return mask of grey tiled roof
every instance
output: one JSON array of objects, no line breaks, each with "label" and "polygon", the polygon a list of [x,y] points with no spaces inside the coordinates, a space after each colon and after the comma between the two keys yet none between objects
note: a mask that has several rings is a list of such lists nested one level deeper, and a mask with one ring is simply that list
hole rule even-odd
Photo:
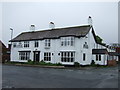
[{"label": "grey tiled roof", "polygon": [[114,56],[120,56],[120,53],[116,52],[108,52],[109,55]]},{"label": "grey tiled roof", "polygon": [[92,54],[108,54],[108,53],[107,49],[92,49]]},{"label": "grey tiled roof", "polygon": [[89,31],[91,27],[89,26],[91,25],[85,25],[83,26],[70,27],[62,28],[57,28],[49,30],[35,31],[30,32],[26,32],[22,33],[10,41],[13,41],[11,42],[18,41],[33,40],[45,39],[49,38],[47,39],[51,39],[58,38],[64,36],[70,36],[83,37],[88,34]]}]

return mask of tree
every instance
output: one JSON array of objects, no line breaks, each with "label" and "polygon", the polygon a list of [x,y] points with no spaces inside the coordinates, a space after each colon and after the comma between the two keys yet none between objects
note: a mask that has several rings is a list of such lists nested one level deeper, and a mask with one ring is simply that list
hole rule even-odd
[{"label": "tree", "polygon": [[103,39],[101,38],[97,35],[96,34],[96,39],[98,43],[102,43]]}]

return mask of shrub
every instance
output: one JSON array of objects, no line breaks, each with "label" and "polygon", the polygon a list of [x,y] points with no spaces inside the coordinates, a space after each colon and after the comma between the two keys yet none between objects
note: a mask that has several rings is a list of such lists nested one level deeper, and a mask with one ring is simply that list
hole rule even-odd
[{"label": "shrub", "polygon": [[91,62],[92,67],[93,66],[95,65],[95,61],[93,59]]},{"label": "shrub", "polygon": [[34,64],[34,61],[30,60],[28,60],[27,64]]},{"label": "shrub", "polygon": [[61,66],[62,65],[59,61],[59,63],[57,63],[57,66]]},{"label": "shrub", "polygon": [[46,64],[42,59],[39,63],[39,65],[46,65]]},{"label": "shrub", "polygon": [[80,65],[78,62],[74,62],[74,66],[77,67],[81,66]]},{"label": "shrub", "polygon": [[100,67],[102,65],[96,64],[97,67]]}]

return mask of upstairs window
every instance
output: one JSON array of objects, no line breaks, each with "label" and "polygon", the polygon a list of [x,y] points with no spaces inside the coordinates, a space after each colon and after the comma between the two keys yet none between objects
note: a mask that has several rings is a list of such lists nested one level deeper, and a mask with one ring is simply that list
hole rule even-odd
[{"label": "upstairs window", "polygon": [[96,49],[98,49],[98,44],[96,44]]},{"label": "upstairs window", "polygon": [[39,47],[39,41],[37,39],[34,43],[34,47]]},{"label": "upstairs window", "polygon": [[45,47],[50,47],[50,43],[51,45],[50,40],[50,39],[45,39]]},{"label": "upstairs window", "polygon": [[20,42],[19,41],[18,47],[21,48],[22,47],[22,43]]},{"label": "upstairs window", "polygon": [[29,47],[29,41],[24,41],[24,47]]},{"label": "upstairs window", "polygon": [[83,48],[84,48],[88,49],[88,45],[86,41],[83,46]]},{"label": "upstairs window", "polygon": [[61,37],[61,46],[74,46],[74,37]]},{"label": "upstairs window", "polygon": [[13,44],[14,49],[17,45],[17,43],[13,43]]},{"label": "upstairs window", "polygon": [[20,42],[16,42],[18,43],[14,42],[13,45],[14,48],[21,48],[22,47],[22,43]]}]

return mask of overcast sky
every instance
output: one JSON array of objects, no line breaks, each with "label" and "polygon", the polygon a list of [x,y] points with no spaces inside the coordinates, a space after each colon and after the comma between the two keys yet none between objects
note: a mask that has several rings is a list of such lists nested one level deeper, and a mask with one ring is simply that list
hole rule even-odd
[{"label": "overcast sky", "polygon": [[2,41],[7,45],[10,38],[11,33],[9,28],[12,27],[14,30],[13,38],[22,32],[26,31],[30,31],[29,28],[29,27],[31,24],[35,24],[37,30],[41,30],[49,28],[49,22],[52,21],[54,22],[56,27],[63,27],[83,25],[88,23],[88,18],[89,14],[92,18],[93,20],[93,26],[96,33],[98,35],[102,38],[103,38],[105,43],[113,43],[118,42],[118,7],[117,2],[45,2],[29,3],[31,2],[24,3],[26,2],[20,3],[10,2],[6,2],[2,4],[2,22],[3,28],[2,37]]}]

